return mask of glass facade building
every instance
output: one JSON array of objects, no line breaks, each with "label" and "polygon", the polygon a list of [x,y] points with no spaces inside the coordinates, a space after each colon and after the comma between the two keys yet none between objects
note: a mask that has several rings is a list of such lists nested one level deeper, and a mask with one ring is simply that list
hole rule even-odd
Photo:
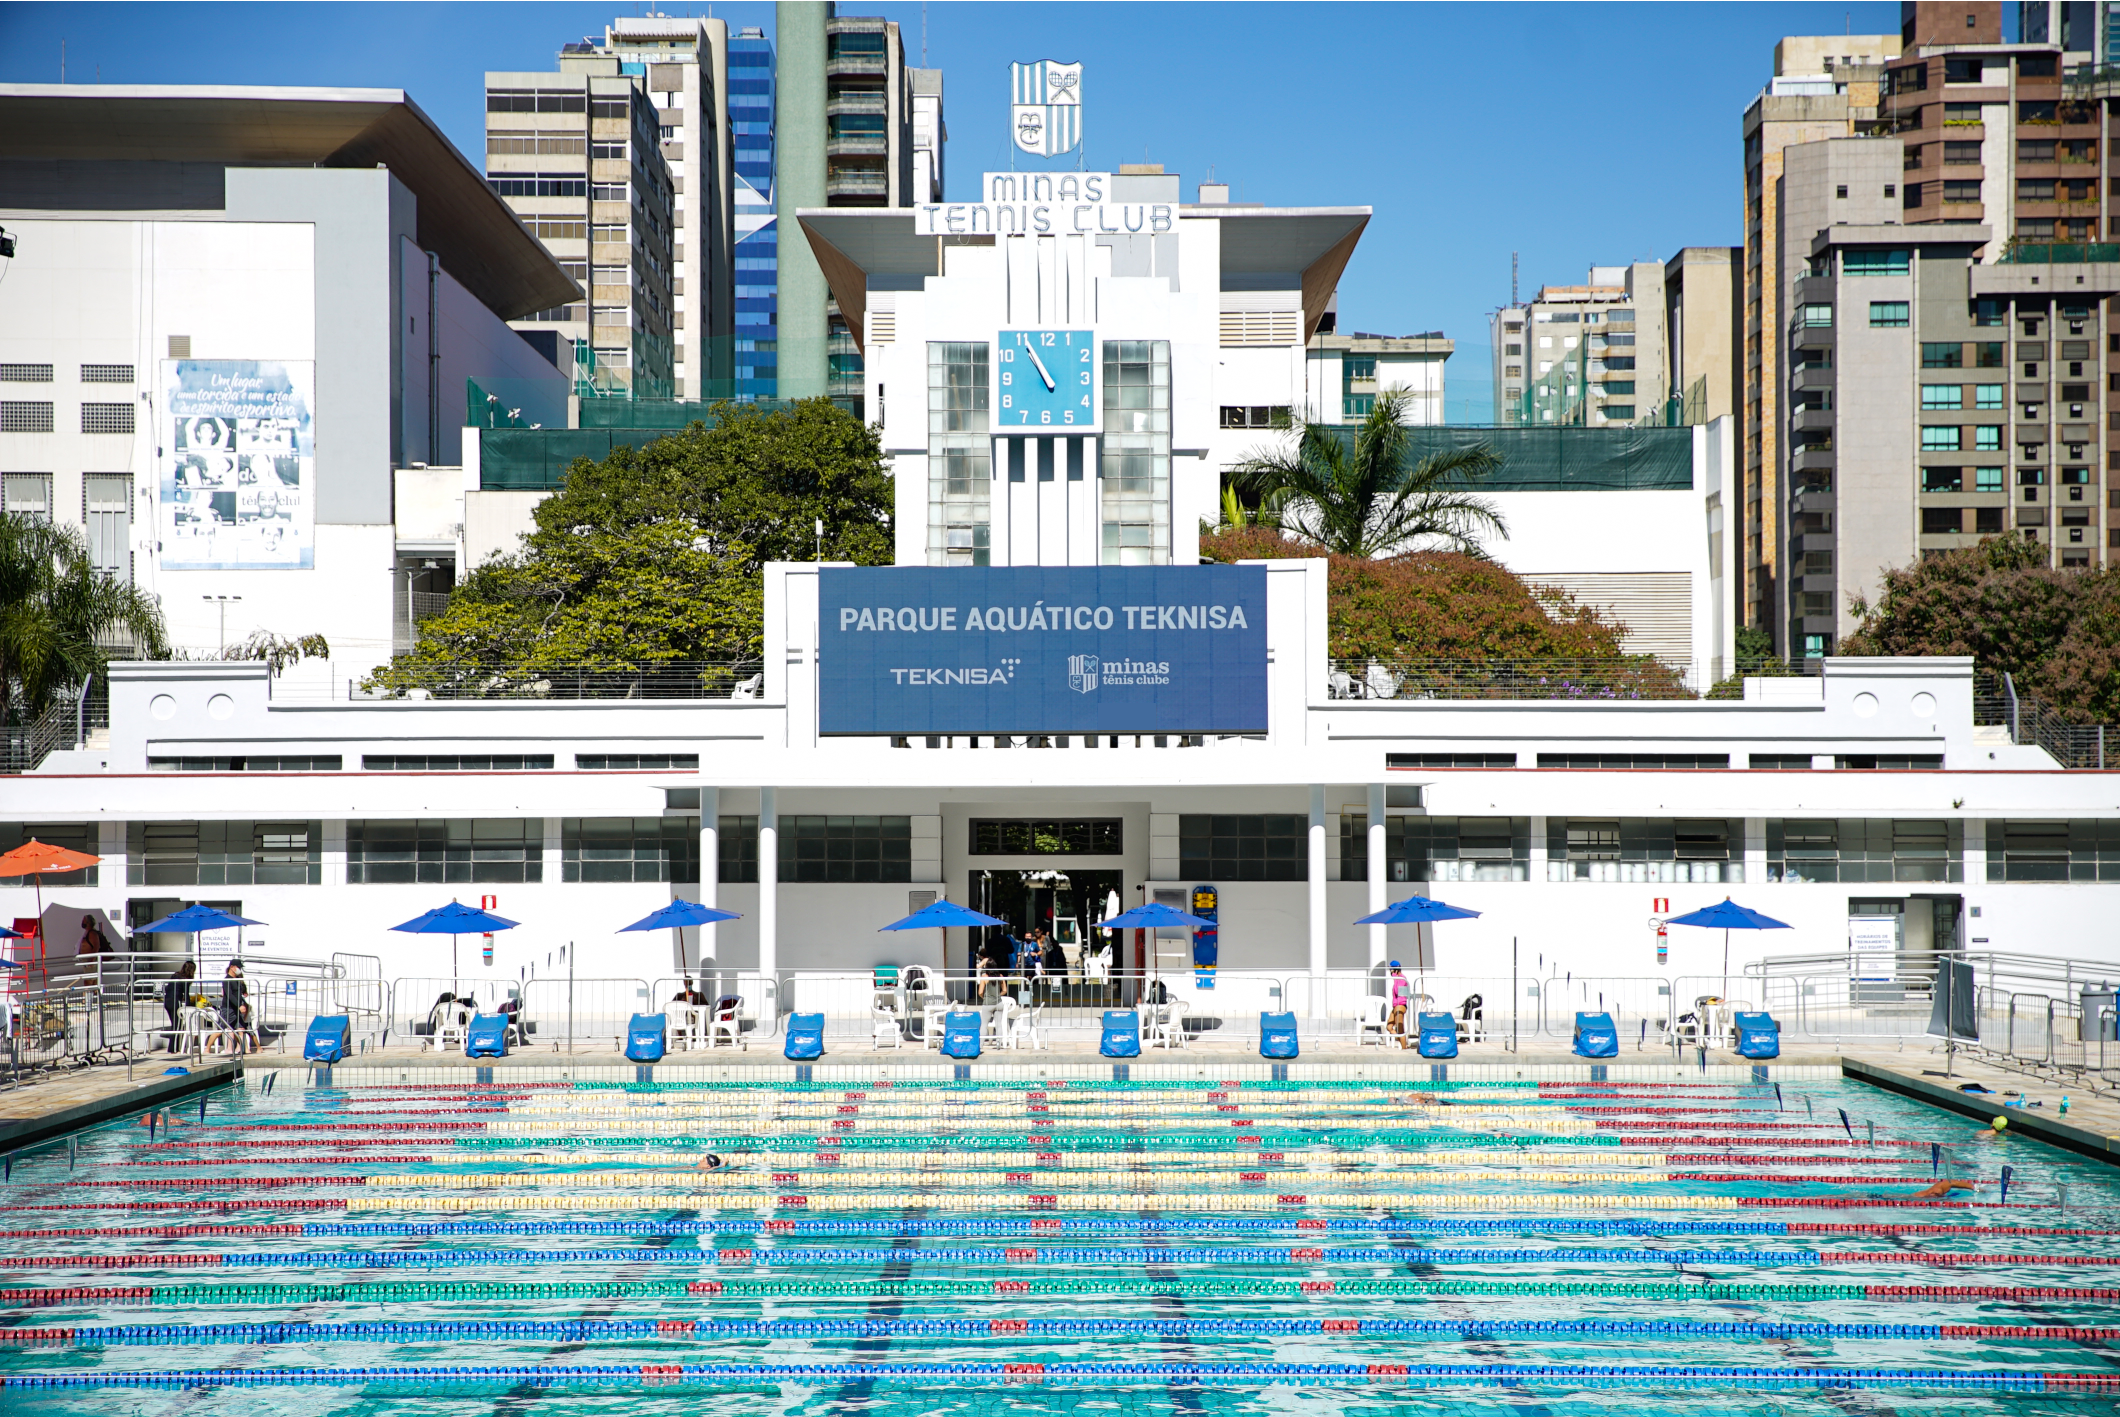
[{"label": "glass facade building", "polygon": [[745,27],[729,43],[727,112],[733,141],[735,174],[734,315],[734,359],[735,397],[740,401],[774,398],[777,388],[777,224],[774,212],[775,137],[775,57],[773,45],[758,29]]}]

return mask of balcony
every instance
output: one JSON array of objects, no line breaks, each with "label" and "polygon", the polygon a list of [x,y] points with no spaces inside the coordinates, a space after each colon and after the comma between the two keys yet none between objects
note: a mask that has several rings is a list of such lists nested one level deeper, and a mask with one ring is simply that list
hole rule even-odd
[{"label": "balcony", "polygon": [[826,157],[859,156],[887,156],[889,149],[889,136],[881,133],[847,133],[827,136]]},{"label": "balcony", "polygon": [[826,74],[828,79],[857,76],[884,76],[887,72],[887,57],[879,53],[845,53],[827,59]]},{"label": "balcony", "polygon": [[1790,391],[1825,390],[1830,391],[1835,387],[1834,370],[1829,366],[1807,364],[1791,369],[1786,386]]},{"label": "balcony", "polygon": [[828,118],[849,115],[886,115],[888,111],[888,98],[882,90],[847,90],[832,95],[828,98],[826,112]]},{"label": "balcony", "polygon": [[1835,415],[1830,409],[1812,408],[1800,406],[1792,410],[1788,425],[1791,433],[1810,432],[1831,432],[1835,425]]},{"label": "balcony", "polygon": [[1831,444],[1791,447],[1789,464],[1792,473],[1819,471],[1830,473],[1834,465],[1834,454]]},{"label": "balcony", "polygon": [[887,173],[874,169],[832,169],[826,174],[826,198],[865,198],[883,200],[889,197],[889,178]]}]

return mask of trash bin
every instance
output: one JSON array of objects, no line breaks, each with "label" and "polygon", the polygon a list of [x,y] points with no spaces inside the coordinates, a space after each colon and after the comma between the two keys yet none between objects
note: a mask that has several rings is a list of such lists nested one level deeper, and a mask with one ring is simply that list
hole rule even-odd
[{"label": "trash bin", "polygon": [[2080,1010],[2079,1041],[2092,1042],[2103,1038],[2109,1041],[2120,1039],[2120,993],[2107,984],[2082,988],[2079,996]]}]

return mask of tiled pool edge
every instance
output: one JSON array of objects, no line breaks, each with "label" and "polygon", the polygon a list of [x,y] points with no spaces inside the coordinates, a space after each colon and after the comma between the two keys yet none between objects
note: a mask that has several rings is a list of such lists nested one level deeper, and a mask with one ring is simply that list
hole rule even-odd
[{"label": "tiled pool edge", "polygon": [[[189,1096],[243,1082],[243,1071],[239,1063],[232,1060],[198,1066],[186,1074],[128,1081],[118,1068],[110,1092],[75,1105],[28,1113],[0,1121],[0,1153],[15,1153],[140,1111],[152,1109]],[[37,1083],[13,1095],[3,1106],[37,1102]]]},{"label": "tiled pool edge", "polygon": [[1180,1082],[1334,1082],[1343,1081],[1476,1083],[1506,1081],[1561,1082],[1720,1082],[1754,1083],[1828,1081],[1842,1077],[1840,1062],[1811,1064],[1652,1064],[1287,1063],[1258,1061],[1047,1063],[746,1063],[574,1064],[503,1060],[487,1066],[464,1063],[345,1065],[301,1070],[297,1075],[304,1085],[358,1087],[399,1084],[462,1084],[468,1068],[478,1083],[589,1082],[603,1083],[720,1082],[777,1085],[802,1082],[867,1084],[880,1080],[915,1082]]},{"label": "tiled pool edge", "polygon": [[2120,1137],[2111,1136],[2021,1107],[2005,1108],[1992,1094],[1968,1095],[1890,1068],[1852,1058],[1841,1059],[1841,1075],[1984,1121],[2005,1115],[2011,1133],[2043,1141],[2108,1164],[2120,1164]]}]

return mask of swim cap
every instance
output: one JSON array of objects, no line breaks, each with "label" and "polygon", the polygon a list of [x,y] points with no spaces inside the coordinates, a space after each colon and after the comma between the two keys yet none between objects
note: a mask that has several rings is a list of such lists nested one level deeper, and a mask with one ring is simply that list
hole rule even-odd
[{"label": "swim cap", "polygon": [[2004,1130],[2008,1125],[2008,1121],[2006,1117],[1998,1115],[1993,1120],[1991,1124],[1991,1128],[1998,1133]]}]

